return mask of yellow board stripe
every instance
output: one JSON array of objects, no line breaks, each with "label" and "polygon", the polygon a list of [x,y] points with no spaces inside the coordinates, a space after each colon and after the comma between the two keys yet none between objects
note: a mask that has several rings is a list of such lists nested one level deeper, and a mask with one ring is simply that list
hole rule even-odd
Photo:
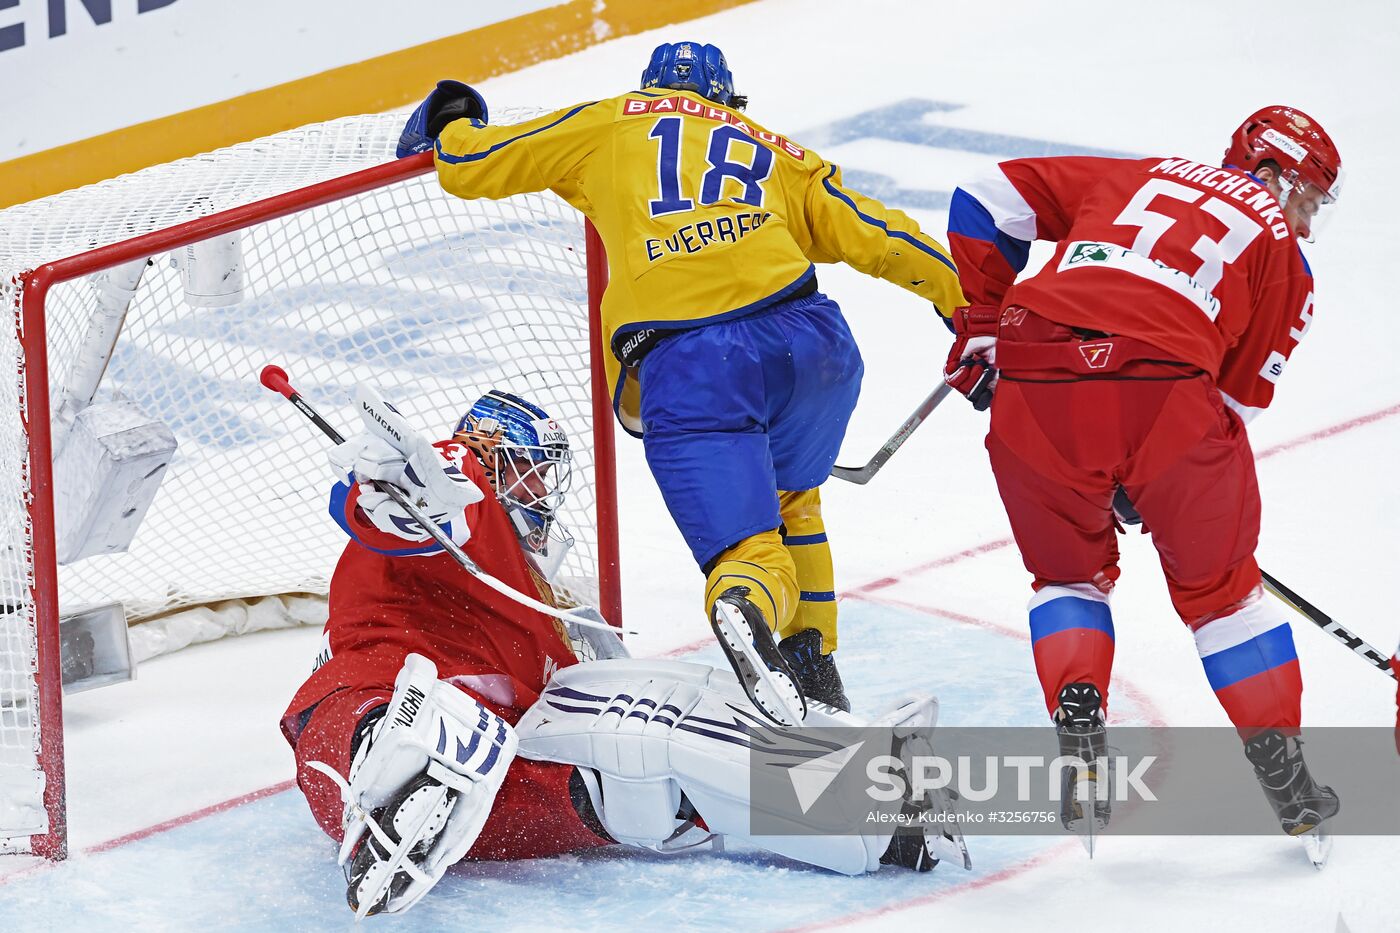
[{"label": "yellow board stripe", "polygon": [[[384,111],[422,99],[437,79],[451,77],[471,83],[573,53],[599,42],[705,16],[753,0],[691,0],[684,4],[657,3],[653,0],[613,0],[601,5],[594,0],[571,0],[558,6],[208,105],[0,163],[0,208],[151,166],[314,122],[355,114]],[[630,75],[619,77],[619,88],[629,87]],[[646,62],[637,61],[638,75]]]}]

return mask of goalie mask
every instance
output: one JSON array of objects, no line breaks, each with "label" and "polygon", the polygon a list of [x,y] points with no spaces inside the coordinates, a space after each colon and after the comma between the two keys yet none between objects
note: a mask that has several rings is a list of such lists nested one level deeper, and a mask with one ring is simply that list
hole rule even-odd
[{"label": "goalie mask", "polygon": [[505,508],[530,563],[547,581],[552,581],[575,540],[558,518],[572,474],[572,458],[567,434],[557,422],[537,406],[517,396],[494,389],[479,398],[457,424],[453,439],[472,449],[482,463],[499,502]]}]

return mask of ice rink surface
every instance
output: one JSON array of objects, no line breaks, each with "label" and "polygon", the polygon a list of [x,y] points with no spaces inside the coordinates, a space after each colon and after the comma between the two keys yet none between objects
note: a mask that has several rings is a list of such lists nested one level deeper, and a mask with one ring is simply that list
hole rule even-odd
[{"label": "ice rink surface", "polygon": [[[1400,324],[1382,282],[1399,242],[1392,217],[1400,207],[1390,163],[1400,142],[1391,95],[1400,82],[1400,9],[1387,2],[1240,4],[977,4],[764,0],[678,28],[626,38],[481,85],[490,104],[560,106],[629,89],[656,41],[688,37],[724,47],[755,119],[842,164],[848,183],[910,212],[941,239],[952,186],[1005,157],[1083,151],[1217,159],[1238,121],[1263,104],[1292,103],[1318,118],[1340,146],[1349,177],[1336,216],[1307,254],[1318,283],[1315,325],[1295,354],[1272,407],[1251,426],[1265,508],[1259,560],[1267,570],[1386,651],[1400,634],[1393,598],[1400,501],[1390,482],[1400,441]],[[386,929],[909,929],[1028,930],[1068,925],[1139,930],[1391,931],[1397,923],[1391,891],[1400,839],[1341,837],[1325,873],[1308,867],[1296,842],[1279,838],[1105,838],[1091,862],[1076,842],[1047,838],[970,838],[974,869],[842,878],[743,851],[666,860],[618,853],[456,870],[411,914],[369,921]],[[0,929],[309,930],[351,928],[333,850],[287,782],[293,771],[276,719],[314,657],[319,633],[299,629],[226,640],[148,662],[135,683],[71,697],[66,704],[73,859],[59,867],[0,862]],[[866,488],[830,482],[823,491],[843,602],[842,666],[858,709],[870,713],[905,690],[939,694],[945,723],[1031,725],[1042,719],[1023,621],[1028,589],[981,446],[986,419],[954,396]],[[1148,539],[1124,538],[1123,575],[1116,595],[1115,723],[1225,724],[1187,634],[1172,612]],[[821,268],[822,289],[842,303],[867,359],[866,383],[841,461],[863,462],[936,382],[949,339],[929,308],[901,290],[842,268]],[[639,443],[620,440],[625,607],[634,653],[707,658],[700,582],[646,472]],[[1393,684],[1301,622],[1294,631],[1305,679],[1304,724],[1383,725],[1394,720]],[[1242,758],[1200,767],[1248,767]]]}]

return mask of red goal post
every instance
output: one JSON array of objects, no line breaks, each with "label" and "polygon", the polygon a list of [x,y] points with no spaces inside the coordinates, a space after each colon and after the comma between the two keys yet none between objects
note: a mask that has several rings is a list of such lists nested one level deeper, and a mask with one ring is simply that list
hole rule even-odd
[{"label": "red goal post", "polygon": [[[29,834],[4,823],[6,813],[22,813],[26,732],[41,779],[47,832],[29,835],[30,852],[52,858],[66,857],[59,616],[96,602],[121,601],[131,622],[192,605],[286,592],[322,593],[343,538],[325,516],[324,440],[258,385],[260,362],[285,364],[303,392],[335,422],[353,428],[347,388],[360,378],[373,381],[427,432],[446,432],[475,395],[494,386],[532,398],[565,424],[575,446],[574,509],[565,516],[578,540],[563,577],[566,598],[595,605],[616,625],[621,617],[612,411],[605,382],[597,306],[606,282],[606,261],[596,232],[552,194],[495,202],[464,202],[440,192],[428,154],[388,162],[400,116],[334,121],[116,180],[68,195],[114,186],[118,210],[78,234],[94,246],[14,272],[5,263],[26,253],[5,239],[6,229],[66,222],[68,227],[39,241],[60,243],[89,216],[82,197],[50,219],[34,210],[0,212],[0,268],[14,310],[15,422],[0,429],[20,438],[15,462],[19,501],[0,506],[12,526],[0,570],[0,769],[0,841]],[[73,407],[118,398],[168,426],[180,444],[128,554],[99,554],[59,567],[55,507],[54,431],[71,431]],[[313,178],[357,160],[379,164],[238,204],[239,191],[189,195],[188,178],[228,178],[206,164],[234,151],[241,166],[278,158],[277,178]],[[109,269],[138,277],[134,295],[115,319],[99,327],[92,301],[111,311]],[[159,206],[144,233],[110,241],[111,230],[142,229],[127,212],[131,191]],[[318,164],[299,172],[282,143],[297,133]],[[223,272],[228,295],[206,295],[210,269]],[[95,367],[83,360],[118,331],[121,336]],[[355,148],[350,159],[324,157],[330,143]],[[168,224],[173,196],[190,219]],[[220,242],[212,266],[195,251]],[[93,382],[73,396],[85,365]],[[60,514],[70,500],[58,489]]]}]

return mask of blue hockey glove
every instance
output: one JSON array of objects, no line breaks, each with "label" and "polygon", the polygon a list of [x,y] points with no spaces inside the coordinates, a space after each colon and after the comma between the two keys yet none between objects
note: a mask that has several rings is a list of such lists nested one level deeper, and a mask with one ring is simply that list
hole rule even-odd
[{"label": "blue hockey glove", "polygon": [[487,105],[481,95],[467,84],[453,80],[442,80],[410,116],[400,137],[396,152],[398,159],[434,148],[437,138],[450,122],[463,118],[479,121],[477,125],[484,125],[488,119]]}]

